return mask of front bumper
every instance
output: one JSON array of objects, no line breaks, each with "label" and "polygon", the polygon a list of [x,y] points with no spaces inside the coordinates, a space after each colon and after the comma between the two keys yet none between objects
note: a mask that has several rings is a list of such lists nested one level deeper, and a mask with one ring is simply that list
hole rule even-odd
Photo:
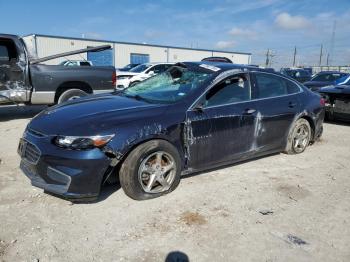
[{"label": "front bumper", "polygon": [[122,90],[128,87],[129,87],[130,83],[130,78],[125,78],[121,79],[117,79],[117,84],[116,89],[118,90]]},{"label": "front bumper", "polygon": [[21,162],[20,167],[23,172],[30,180],[32,185],[41,188],[45,191],[71,199],[85,198],[94,199],[98,197],[104,176],[109,168],[112,160],[106,156],[100,149],[84,150],[79,151],[75,150],[69,150],[57,147],[51,142],[54,137],[48,136],[34,135],[30,132],[26,131],[19,145],[18,152],[21,157]]}]

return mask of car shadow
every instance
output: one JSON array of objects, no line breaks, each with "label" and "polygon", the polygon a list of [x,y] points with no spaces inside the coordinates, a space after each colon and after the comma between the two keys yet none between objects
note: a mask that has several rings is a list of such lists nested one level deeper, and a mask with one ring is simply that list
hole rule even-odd
[{"label": "car shadow", "polygon": [[[106,184],[102,185],[100,193],[100,195],[96,198],[88,199],[90,198],[76,199],[68,199],[61,196],[48,192],[44,192],[55,197],[72,202],[74,204],[93,204],[101,202],[107,199],[114,193],[121,189],[121,186],[119,181],[112,184]],[[271,156],[281,154],[279,153],[274,153],[266,155],[247,160],[241,161],[236,163],[219,166],[214,168],[206,169],[205,170],[191,173],[182,175],[180,179],[185,179],[211,172],[218,170],[243,164],[260,159]]]},{"label": "car shadow", "polygon": [[36,115],[46,108],[47,108],[47,106],[41,105],[33,105],[29,106],[19,105],[1,105],[0,108],[0,122],[1,122],[18,119],[26,119],[34,117]]},{"label": "car shadow", "polygon": [[350,126],[350,121],[340,120],[325,120],[324,122],[328,124],[338,125],[343,126]]},{"label": "car shadow", "polygon": [[121,188],[119,181],[118,183],[108,184],[102,185],[100,193],[98,197],[91,198],[71,199],[65,197],[60,195],[45,191],[44,192],[49,195],[63,200],[71,202],[73,204],[93,204],[104,201],[105,200],[109,198],[110,196]]}]

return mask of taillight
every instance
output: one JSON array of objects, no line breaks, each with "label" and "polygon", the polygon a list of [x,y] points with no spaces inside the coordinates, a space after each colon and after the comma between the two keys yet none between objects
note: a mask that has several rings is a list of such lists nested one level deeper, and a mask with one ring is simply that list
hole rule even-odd
[{"label": "taillight", "polygon": [[112,77],[112,85],[115,86],[116,86],[117,82],[117,76],[116,72],[113,72]]},{"label": "taillight", "polygon": [[325,106],[326,102],[327,101],[323,98],[320,98],[320,104],[321,106]]}]

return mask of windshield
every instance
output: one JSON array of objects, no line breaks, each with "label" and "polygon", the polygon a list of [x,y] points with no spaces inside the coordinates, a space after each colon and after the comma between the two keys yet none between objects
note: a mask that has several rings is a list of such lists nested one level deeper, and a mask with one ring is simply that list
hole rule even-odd
[{"label": "windshield", "polygon": [[144,71],[152,65],[149,64],[143,64],[139,65],[131,69],[130,72],[140,73]]},{"label": "windshield", "polygon": [[178,101],[184,98],[191,92],[196,89],[213,74],[211,73],[197,71],[193,71],[182,67],[174,66],[167,71],[163,73],[157,75],[124,90],[125,91],[121,94],[126,96],[131,97],[138,99],[142,99],[150,102],[161,103],[173,103]]},{"label": "windshield", "polygon": [[350,75],[346,75],[346,76],[340,78],[335,81],[335,84],[338,85],[349,85],[350,83]]}]

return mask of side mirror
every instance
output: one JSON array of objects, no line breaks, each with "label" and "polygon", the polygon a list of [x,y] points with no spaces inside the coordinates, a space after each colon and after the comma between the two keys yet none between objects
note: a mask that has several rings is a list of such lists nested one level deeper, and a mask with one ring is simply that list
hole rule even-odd
[{"label": "side mirror", "polygon": [[153,71],[149,71],[148,74],[150,75],[154,75],[156,73]]},{"label": "side mirror", "polygon": [[194,108],[193,107],[193,111],[198,112],[203,112],[204,108],[204,104],[205,103],[201,102],[197,104],[196,104]]}]

